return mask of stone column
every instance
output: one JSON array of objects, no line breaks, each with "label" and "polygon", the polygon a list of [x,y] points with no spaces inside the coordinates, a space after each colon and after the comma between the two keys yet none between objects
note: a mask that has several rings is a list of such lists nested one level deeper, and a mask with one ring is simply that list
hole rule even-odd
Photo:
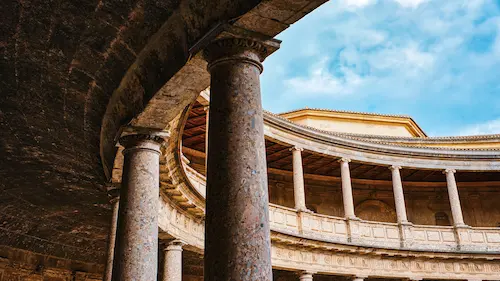
[{"label": "stone column", "polygon": [[293,160],[293,179],[294,189],[295,209],[298,211],[303,211],[307,210],[306,206],[305,195],[304,183],[303,166],[301,153],[304,149],[296,147],[291,148]]},{"label": "stone column", "polygon": [[304,271],[305,272],[301,272],[299,276],[299,280],[302,281],[313,281],[313,274],[312,272]]},{"label": "stone column", "polygon": [[344,208],[345,218],[350,219],[354,219],[356,218],[354,210],[354,205],[353,200],[351,180],[350,176],[349,163],[351,160],[346,158],[342,158],[339,160],[341,167],[341,174],[342,186],[343,202]]},{"label": "stone column", "polygon": [[460,203],[460,200],[456,183],[455,177],[454,175],[456,171],[452,169],[447,169],[443,172],[446,174],[448,194],[450,202],[453,220],[454,226],[459,227],[465,226],[463,219],[462,211]]},{"label": "stone column", "polygon": [[206,175],[208,164],[208,138],[209,120],[209,106],[204,106],[204,110],[206,114],[206,121],[205,138],[205,173]]},{"label": "stone column", "polygon": [[392,171],[392,180],[393,190],[395,201],[396,210],[397,216],[397,221],[399,224],[408,222],[405,204],[403,188],[401,179],[400,172],[401,167],[397,166],[392,166],[388,168]]},{"label": "stone column", "polygon": [[104,281],[111,281],[112,279],[113,264],[115,247],[116,239],[116,235],[118,215],[119,205],[119,187],[113,186],[108,190],[108,194],[110,198],[110,202],[112,209],[112,214],[110,226],[110,230],[108,236],[107,262],[106,263],[104,277]]},{"label": "stone column", "polygon": [[174,240],[167,245],[164,250],[165,257],[164,266],[163,281],[182,281],[182,254],[183,248],[182,250],[183,243],[178,240]]},{"label": "stone column", "polygon": [[124,136],[119,141],[124,147],[124,161],[118,220],[116,246],[113,273],[113,279],[123,281],[145,281],[156,280],[157,276],[158,252],[158,212],[160,147],[163,140],[157,136],[142,134]]},{"label": "stone column", "polygon": [[[267,175],[263,119],[259,77],[263,69],[262,62],[272,46],[256,39],[240,38],[223,38],[212,42],[204,51],[211,77],[211,86],[209,132],[205,234],[205,281],[235,280],[272,280],[270,230],[269,221]],[[277,41],[266,41],[278,47]]]}]

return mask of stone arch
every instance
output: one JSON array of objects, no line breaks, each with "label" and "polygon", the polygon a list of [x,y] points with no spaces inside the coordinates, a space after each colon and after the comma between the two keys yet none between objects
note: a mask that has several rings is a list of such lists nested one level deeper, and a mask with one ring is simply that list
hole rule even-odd
[{"label": "stone arch", "polygon": [[364,220],[370,221],[389,222],[396,222],[397,218],[396,213],[393,207],[386,203],[380,200],[373,199],[369,199],[362,202],[355,207],[355,212],[358,217]]}]

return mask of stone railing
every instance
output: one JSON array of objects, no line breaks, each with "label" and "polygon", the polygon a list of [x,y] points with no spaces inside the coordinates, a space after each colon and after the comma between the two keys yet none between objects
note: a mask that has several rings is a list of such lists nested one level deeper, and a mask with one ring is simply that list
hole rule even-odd
[{"label": "stone railing", "polygon": [[357,220],[347,220],[342,218],[306,212],[298,212],[294,209],[273,204],[269,204],[270,224],[272,230],[287,234],[320,241],[349,244],[368,247],[413,250],[424,250],[446,252],[481,252],[500,253],[500,228],[476,228],[468,227],[457,229],[450,226],[433,226],[402,224]]},{"label": "stone railing", "polygon": [[[499,256],[491,253],[441,253],[433,251],[401,251],[389,248],[359,247],[348,242],[349,235],[347,226],[351,223],[340,218],[308,213],[298,213],[293,209],[275,205],[270,205],[271,241],[271,255],[273,267],[293,271],[305,270],[327,274],[333,274],[373,276],[389,278],[408,278],[478,280],[497,280],[500,275]],[[179,239],[186,243],[186,249],[203,254],[204,242],[204,222],[179,208],[171,201],[160,197],[160,207],[159,226],[161,231],[160,239]],[[499,230],[488,228],[468,229],[468,235],[478,242],[480,236],[489,241],[498,241]],[[382,239],[379,229],[383,229],[386,233],[390,233],[394,228],[394,224],[385,224],[377,227],[378,223],[358,221],[361,228],[366,227],[375,239]],[[434,231],[439,228],[448,231],[446,227],[432,227],[428,228],[417,226],[416,231]],[[322,240],[338,241],[331,243]],[[436,234],[427,234],[430,238]],[[416,243],[422,245],[425,241]]]},{"label": "stone railing", "polygon": [[[361,221],[350,221],[351,229],[351,234],[352,238],[351,241],[356,243],[379,247],[388,247],[395,248],[400,247],[401,243],[400,230],[398,224],[394,223],[379,222],[367,221],[359,220]],[[356,226],[358,230],[356,234]]]}]

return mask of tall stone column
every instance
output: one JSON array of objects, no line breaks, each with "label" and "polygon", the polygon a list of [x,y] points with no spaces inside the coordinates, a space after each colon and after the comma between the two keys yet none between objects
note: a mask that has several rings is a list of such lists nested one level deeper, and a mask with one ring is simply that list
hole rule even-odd
[{"label": "tall stone column", "polygon": [[341,158],[339,161],[341,166],[341,175],[342,187],[343,201],[345,217],[348,219],[352,219],[356,218],[354,210],[353,198],[351,180],[349,166],[350,159],[345,158]]},{"label": "tall stone column", "polygon": [[165,257],[164,266],[163,281],[182,281],[182,254],[183,248],[182,250],[183,243],[178,240],[174,240],[167,245],[164,250]]},{"label": "tall stone column", "polygon": [[291,148],[293,161],[293,179],[294,189],[295,209],[298,211],[303,211],[307,210],[306,205],[305,197],[304,180],[303,168],[301,152],[304,150],[298,147]]},{"label": "tall stone column", "polygon": [[388,168],[391,170],[392,174],[392,180],[393,190],[395,201],[396,210],[397,216],[397,221],[399,224],[408,222],[407,217],[403,188],[401,178],[400,171],[401,167],[397,166],[392,166]]},{"label": "tall stone column", "polygon": [[465,225],[463,218],[462,210],[461,208],[459,195],[454,174],[457,172],[452,169],[447,169],[443,172],[446,174],[448,194],[452,212],[453,222],[455,227],[461,227]]},{"label": "tall stone column", "polygon": [[108,236],[108,240],[107,259],[104,276],[104,281],[111,281],[112,279],[113,265],[114,255],[116,240],[117,222],[118,218],[119,202],[119,189],[117,186],[113,186],[108,190],[108,194],[110,198],[110,202],[112,209],[112,214],[110,226],[110,230]]},{"label": "tall stone column", "polygon": [[124,136],[119,141],[124,147],[124,160],[122,182],[120,197],[116,244],[113,274],[113,279],[121,281],[147,281],[156,280],[157,276],[158,252],[158,212],[160,147],[163,139],[157,136],[142,134]]},{"label": "tall stone column", "polygon": [[204,106],[204,110],[206,114],[206,121],[205,138],[205,173],[206,175],[208,164],[208,139],[209,121],[209,106]]},{"label": "tall stone column", "polygon": [[[223,38],[212,42],[204,51],[204,55],[208,62],[208,69],[211,75],[211,86],[209,134],[205,235],[205,281],[242,280],[272,280],[270,230],[269,221],[267,175],[263,119],[259,76],[263,69],[262,62],[272,46],[263,42],[249,38]],[[267,41],[277,48],[277,41]]]},{"label": "tall stone column", "polygon": [[313,272],[303,271],[305,272],[301,272],[299,276],[299,280],[302,281],[313,281]]}]

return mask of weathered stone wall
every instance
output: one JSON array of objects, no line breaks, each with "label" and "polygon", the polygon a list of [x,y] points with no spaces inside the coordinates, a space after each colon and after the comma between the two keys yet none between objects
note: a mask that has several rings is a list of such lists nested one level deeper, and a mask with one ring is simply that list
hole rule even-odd
[{"label": "weathered stone wall", "polygon": [[[445,213],[451,225],[452,221],[451,209],[445,185],[432,187],[422,182],[422,186],[412,186],[404,187],[405,195],[405,202],[409,221],[415,224],[424,225],[436,225],[436,213]],[[500,222],[500,205],[496,203],[500,198],[500,192],[493,187],[483,186],[477,187],[469,185],[465,187],[460,187],[460,183],[458,183],[465,223],[472,226],[483,227],[497,227]],[[376,185],[353,183],[353,193],[356,215],[365,220],[388,222],[396,222],[395,207],[392,187],[388,181],[387,185]],[[329,182],[306,179],[305,187],[307,207],[317,213],[334,216],[343,217],[344,215],[340,182]],[[293,186],[292,178],[281,175],[269,174],[270,202],[276,204],[292,208],[294,207]]]},{"label": "weathered stone wall", "polygon": [[0,281],[95,281],[102,280],[101,272],[103,271],[102,265],[75,261],[46,256],[35,253],[7,247],[0,247]]}]

